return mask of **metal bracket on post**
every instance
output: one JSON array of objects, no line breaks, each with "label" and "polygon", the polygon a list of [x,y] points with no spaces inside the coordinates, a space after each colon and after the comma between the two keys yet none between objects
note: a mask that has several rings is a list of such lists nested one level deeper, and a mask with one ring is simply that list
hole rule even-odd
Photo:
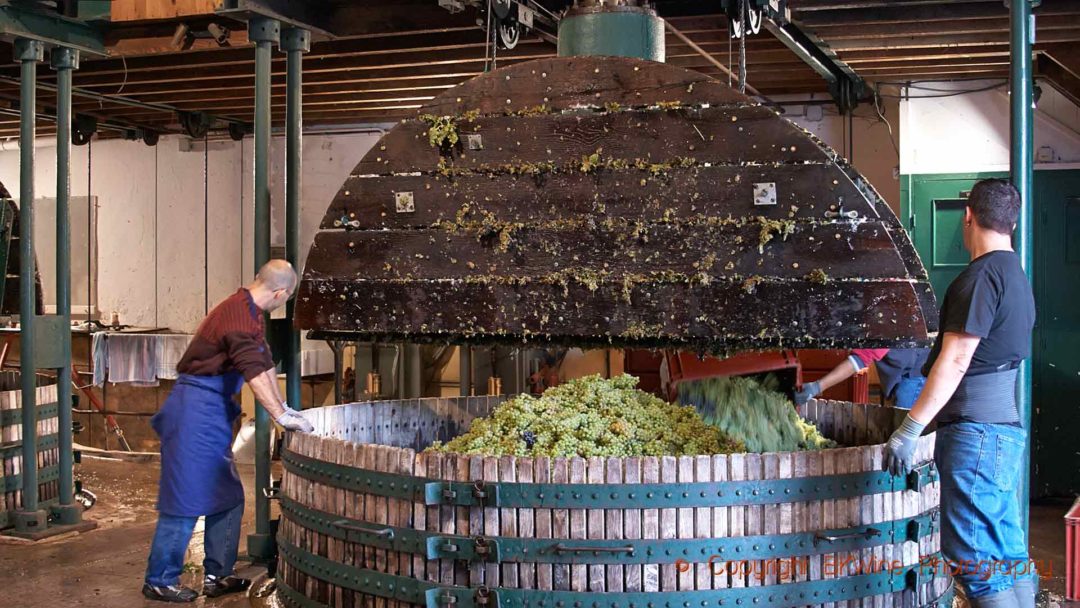
[{"label": "metal bracket on post", "polygon": [[35,326],[34,338],[35,354],[35,367],[43,369],[57,369],[65,365],[68,357],[64,350],[62,342],[64,334],[71,331],[64,317],[60,315],[36,315],[34,320]]}]

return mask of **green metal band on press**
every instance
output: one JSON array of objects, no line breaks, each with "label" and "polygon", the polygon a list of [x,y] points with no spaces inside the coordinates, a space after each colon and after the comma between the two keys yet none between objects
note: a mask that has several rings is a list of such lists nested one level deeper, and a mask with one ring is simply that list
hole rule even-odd
[{"label": "green metal band on press", "polygon": [[906,541],[917,541],[931,534],[936,529],[937,511],[916,516],[852,528],[785,534],[703,539],[553,539],[494,537],[473,537],[378,524],[343,517],[305,506],[283,495],[279,501],[283,515],[298,525],[321,534],[386,550],[422,555],[427,559],[453,559],[494,563],[624,564],[723,563],[728,561],[773,559],[841,552],[850,552]]},{"label": "green metal band on press", "polygon": [[[59,468],[56,464],[38,468],[38,473],[37,480],[39,484],[50,482],[59,479]],[[3,483],[4,492],[12,492],[22,489],[22,474],[17,474],[4,477]]]},{"label": "green metal band on press", "polygon": [[[58,447],[59,443],[57,434],[51,434],[37,437],[36,447],[39,453],[51,449]],[[0,445],[0,455],[4,455],[8,452],[17,451],[21,449],[22,445],[22,441],[16,441],[6,444]]]},{"label": "green metal band on press", "polygon": [[902,490],[917,490],[938,480],[938,474],[932,462],[925,463],[906,477],[894,476],[890,472],[878,471],[786,479],[652,484],[565,484],[498,482],[453,482],[375,471],[323,461],[285,450],[281,458],[286,471],[311,481],[351,491],[421,502],[427,505],[479,506],[509,508],[600,509],[606,508],[623,509],[695,508],[756,505],[859,497]]},{"label": "green metal band on press", "polygon": [[[280,557],[292,568],[333,585],[366,594],[436,608],[451,606],[455,608],[702,608],[738,606],[767,606],[775,608],[841,601],[902,591],[919,586],[924,566],[914,565],[899,573],[889,571],[831,579],[718,590],[695,590],[660,592],[586,592],[497,588],[474,588],[442,585],[409,577],[385,573],[332,561],[294,546],[279,536]],[[279,580],[279,586],[285,589],[284,581]]]},{"label": "green metal band on press", "polygon": [[[7,410],[0,411],[0,426],[9,426],[21,423],[22,408],[17,409]],[[58,408],[56,403],[49,403],[37,406],[37,419],[40,420],[58,416]]]}]

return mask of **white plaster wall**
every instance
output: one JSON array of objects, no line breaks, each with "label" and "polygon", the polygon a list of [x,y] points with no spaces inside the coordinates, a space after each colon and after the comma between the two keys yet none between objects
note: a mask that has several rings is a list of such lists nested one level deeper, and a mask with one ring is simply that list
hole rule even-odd
[{"label": "white plaster wall", "polygon": [[[115,310],[124,324],[173,328],[178,331],[193,332],[206,310],[253,276],[252,234],[253,142],[210,141],[208,159],[208,214],[204,212],[204,152],[200,141],[189,151],[181,151],[181,137],[163,137],[155,148],[136,142],[112,140],[94,142],[92,149],[92,194],[98,198],[98,307],[105,319]],[[302,265],[324,211],[352,168],[377,140],[378,134],[307,135],[304,140],[300,251]],[[284,139],[274,138],[271,155],[272,211],[272,244],[284,244]],[[55,197],[55,146],[44,139],[37,148],[36,197]],[[0,152],[0,180],[16,198],[19,192],[19,150],[4,150]],[[72,147],[72,194],[87,195],[87,146]],[[52,242],[38,242],[37,247],[52,247]],[[210,261],[204,278],[207,249]]]},{"label": "white plaster wall", "polygon": [[[1009,170],[1009,98],[1007,86],[943,97],[927,96],[992,87],[1001,81],[964,81],[957,82],[919,83],[923,90],[908,89],[907,94],[911,97],[900,102],[901,146],[901,170],[904,174],[955,173]],[[1048,147],[1052,152],[1052,157],[1046,164],[1080,163],[1080,110],[1046,83],[1040,83],[1043,92],[1034,114],[1034,132],[1035,148]]]}]

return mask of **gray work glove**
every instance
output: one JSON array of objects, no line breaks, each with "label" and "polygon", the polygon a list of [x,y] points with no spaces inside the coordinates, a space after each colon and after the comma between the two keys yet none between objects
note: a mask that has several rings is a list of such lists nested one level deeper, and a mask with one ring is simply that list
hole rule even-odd
[{"label": "gray work glove", "polygon": [[795,392],[795,401],[796,405],[803,405],[809,400],[814,398],[822,392],[819,382],[811,382],[802,384],[802,389]]},{"label": "gray work glove", "polygon": [[314,431],[314,427],[309,421],[294,410],[290,409],[286,405],[283,413],[274,420],[287,430],[304,432],[309,433]]},{"label": "gray work glove", "polygon": [[901,425],[891,436],[886,445],[884,463],[884,470],[888,471],[895,475],[907,475],[914,467],[914,456],[918,440],[926,425],[916,421],[908,414]]}]

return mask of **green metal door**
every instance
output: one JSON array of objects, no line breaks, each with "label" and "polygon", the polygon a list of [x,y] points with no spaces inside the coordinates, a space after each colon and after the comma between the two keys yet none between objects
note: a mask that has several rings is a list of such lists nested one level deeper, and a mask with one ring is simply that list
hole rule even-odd
[{"label": "green metal door", "polygon": [[902,213],[915,246],[927,270],[940,307],[948,286],[971,260],[963,245],[961,230],[967,193],[978,180],[989,177],[1007,177],[1007,174],[987,173],[973,174],[919,175],[905,176],[902,186]]},{"label": "green metal door", "polygon": [[1075,434],[1080,430],[1080,170],[1045,170],[1036,172],[1034,184],[1034,223],[1035,289],[1038,317],[1034,341],[1033,380],[1034,436],[1032,459],[1035,467],[1034,496],[1080,494],[1080,445]]}]

